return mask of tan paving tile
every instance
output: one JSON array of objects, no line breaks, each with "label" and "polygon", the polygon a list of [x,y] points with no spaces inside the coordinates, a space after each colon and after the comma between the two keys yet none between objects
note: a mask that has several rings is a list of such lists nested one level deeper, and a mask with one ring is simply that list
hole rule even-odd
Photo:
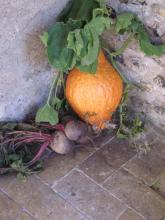
[{"label": "tan paving tile", "polygon": [[151,186],[153,190],[154,190],[159,193],[159,194],[165,198],[165,172],[161,173],[161,174],[155,183]]},{"label": "tan paving tile", "polygon": [[23,210],[17,217],[15,220],[34,220],[34,218],[33,218],[25,212]]},{"label": "tan paving tile", "polygon": [[114,139],[110,144],[109,144],[98,151],[81,164],[79,167],[82,170],[89,176],[93,179],[99,183],[101,183],[112,174],[112,172],[119,168],[122,165],[132,157],[135,155],[135,151],[134,151],[130,148],[128,142],[126,141],[122,141]]},{"label": "tan paving tile", "polygon": [[147,220],[160,220],[164,218],[165,216],[165,201],[157,194],[151,189],[145,185],[138,179],[133,176],[123,169],[121,169],[114,174],[104,183],[104,187],[106,188],[113,194],[120,199],[125,202],[130,206],[134,208],[137,212],[141,213]]},{"label": "tan paving tile", "polygon": [[9,198],[4,194],[0,191],[0,220],[13,220],[16,216],[20,208],[17,203],[16,203],[12,200]]},{"label": "tan paving tile", "polygon": [[70,215],[75,215],[75,210],[62,199],[52,190],[38,179],[34,177],[30,177],[26,182],[21,182],[17,180],[15,180],[5,189],[8,194],[13,198],[21,205],[29,211],[35,218],[40,220],[44,220],[48,219],[48,216],[53,212],[57,214],[58,212],[60,220],[60,216],[63,216],[63,210],[65,206],[69,213],[70,211]]},{"label": "tan paving tile", "polygon": [[144,218],[143,218],[130,209],[127,209],[119,218],[118,220],[144,220]]},{"label": "tan paving tile", "polygon": [[9,174],[5,174],[7,175],[0,175],[0,189],[4,189],[6,187],[14,180],[15,176],[16,175]]},{"label": "tan paving tile", "polygon": [[93,219],[96,220],[104,219],[105,220],[114,220],[125,208],[125,206],[118,200],[112,196],[106,191],[103,189],[80,172],[76,170],[73,170],[69,175],[58,182],[54,189],[57,192],[67,201],[68,201],[73,205],[77,207],[83,212],[85,213]]},{"label": "tan paving tile", "polygon": [[65,175],[73,168],[78,165],[90,155],[95,149],[92,147],[85,147],[81,149],[80,149],[74,154],[64,155],[66,156],[61,155],[57,155],[45,161],[45,168],[39,175],[44,181],[51,185],[52,184],[57,180]]},{"label": "tan paving tile", "polygon": [[138,156],[126,164],[126,168],[140,178],[142,178],[148,185],[152,185],[155,180],[159,177],[162,172],[165,172],[165,148],[164,144],[160,143],[158,144],[156,144],[153,149],[145,155],[141,155],[139,158]]},{"label": "tan paving tile", "polygon": [[60,210],[56,209],[56,211],[52,212],[47,218],[46,220],[88,220],[90,219],[86,216],[84,216],[78,212],[74,211],[71,212],[69,207],[67,206],[69,205],[65,205],[63,208],[62,212],[60,208]]}]

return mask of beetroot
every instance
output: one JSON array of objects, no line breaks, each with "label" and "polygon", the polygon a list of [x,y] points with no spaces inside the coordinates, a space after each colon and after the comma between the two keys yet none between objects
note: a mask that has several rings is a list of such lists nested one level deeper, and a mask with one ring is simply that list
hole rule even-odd
[{"label": "beetroot", "polygon": [[59,131],[57,132],[56,132],[53,140],[50,145],[50,148],[54,151],[59,154],[66,154],[70,153],[73,149],[74,147],[74,143],[69,140],[63,132]]},{"label": "beetroot", "polygon": [[88,129],[87,125],[86,124],[82,122],[77,120],[78,121],[74,120],[72,120],[68,122],[65,127],[65,133],[68,138],[73,141],[77,141],[83,137],[86,136]]}]

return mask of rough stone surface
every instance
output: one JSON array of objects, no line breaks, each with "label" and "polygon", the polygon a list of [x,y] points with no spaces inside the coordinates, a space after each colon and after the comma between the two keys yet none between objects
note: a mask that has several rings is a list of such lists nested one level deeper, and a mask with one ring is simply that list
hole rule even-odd
[{"label": "rough stone surface", "polygon": [[144,220],[144,218],[143,218],[133,211],[129,209],[127,209],[119,218],[118,220]]},{"label": "rough stone surface", "polygon": [[[73,216],[76,219],[83,219],[83,216],[75,211],[74,209],[55,193],[54,193],[52,189],[45,185],[39,180],[34,177],[30,178],[25,182],[23,182],[16,180],[15,180],[5,189],[9,196],[13,197],[17,202],[28,210],[29,210],[32,215],[35,219],[44,220],[51,219],[50,216],[52,216],[52,220],[55,219],[59,220],[64,219],[66,219],[69,215],[68,219],[74,219]],[[5,209],[4,212],[5,214]]]},{"label": "rough stone surface", "polygon": [[16,220],[34,220],[34,218],[33,218],[25,212],[21,211],[23,212],[19,212],[21,213],[17,216]]},{"label": "rough stone surface", "polygon": [[[18,180],[15,175],[0,175],[0,220],[91,220],[112,220],[164,220],[165,214],[165,184],[164,165],[163,161],[164,155],[164,146],[155,143],[150,153],[146,156],[140,157],[141,161],[133,165],[137,158],[129,147],[126,141],[121,142],[116,145],[115,139],[111,144],[110,139],[106,147],[101,145],[96,148],[89,150],[86,148],[75,152],[75,155],[70,155],[48,158],[45,164],[46,169],[39,174],[28,178],[26,182]],[[161,164],[156,160],[162,160]],[[104,137],[102,140],[107,141]]]},{"label": "rough stone surface", "polygon": [[73,205],[78,207],[81,211],[85,213],[93,219],[98,220],[100,220],[104,215],[104,220],[113,220],[119,216],[122,211],[124,211],[125,207],[121,202],[107,192],[92,181],[76,170],[72,172],[66,177],[57,183],[54,188],[56,192],[60,194],[65,200],[70,202]]},{"label": "rough stone surface", "polygon": [[[129,145],[127,141],[122,141],[114,139],[111,143],[97,151],[97,152],[82,163],[79,167],[84,172],[98,183],[101,183],[106,179],[117,169],[135,155],[135,151],[132,150]],[[118,153],[120,150],[120,154]]]},{"label": "rough stone surface", "polygon": [[111,193],[119,198],[144,216],[146,219],[151,220],[159,220],[164,218],[165,216],[165,203],[164,199],[153,191],[148,187],[139,179],[135,177],[123,169],[122,169],[112,175],[104,184],[104,187],[108,189]]},{"label": "rough stone surface", "polygon": [[17,213],[20,208],[14,201],[9,198],[4,194],[0,191],[0,217],[1,220],[5,219],[6,220],[10,220],[14,218],[15,216],[16,218]]},{"label": "rough stone surface", "polygon": [[[122,59],[122,63],[120,63],[121,70],[130,81],[140,85],[144,89],[139,89],[135,90],[132,94],[131,100],[136,111],[144,112],[151,121],[160,128],[160,127],[165,130],[165,72],[165,54],[159,58],[155,57],[149,57],[145,55],[140,51],[136,41],[132,41],[128,48],[123,55]],[[119,13],[125,11],[131,11],[137,14],[140,18],[146,25],[151,33],[152,39],[155,42],[160,42],[160,40],[165,43],[165,0],[113,0],[108,0],[108,3]],[[110,38],[109,33],[106,38],[107,38],[110,44],[114,49],[120,46],[119,42],[123,41],[123,37],[116,37]],[[155,129],[156,133],[160,133],[160,130]],[[164,133],[160,136],[163,138]]]},{"label": "rough stone surface", "polygon": [[71,154],[63,156],[64,155],[56,155],[48,160],[47,160],[45,164],[45,168],[39,175],[40,178],[48,184],[52,185],[55,181],[59,180],[61,177],[65,176],[68,172],[87,158],[89,157],[94,150],[92,147],[87,147],[89,148],[83,148],[83,150],[75,153],[76,154]]},{"label": "rough stone surface", "polygon": [[0,121],[18,120],[22,120],[30,114],[35,112],[38,106],[46,99],[50,82],[54,73],[48,64],[44,49],[39,39],[39,35],[45,30],[54,22],[56,17],[67,2],[67,0],[50,0],[46,1],[42,0],[31,0],[30,2],[26,0],[16,0],[12,1],[6,0],[7,1],[0,0],[0,20],[1,18],[0,28],[1,32],[0,37],[0,80]]},{"label": "rough stone surface", "polygon": [[147,184],[151,186],[151,185],[155,183],[156,180],[158,180],[161,173],[165,172],[165,148],[163,143],[156,143],[154,147],[145,155],[138,155],[126,164],[125,167],[128,171],[132,173],[136,176],[137,176],[141,179]]}]

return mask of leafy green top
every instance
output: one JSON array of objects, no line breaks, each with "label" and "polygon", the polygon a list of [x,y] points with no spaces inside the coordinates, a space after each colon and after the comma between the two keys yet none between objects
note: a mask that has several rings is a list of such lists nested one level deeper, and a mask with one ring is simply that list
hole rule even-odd
[{"label": "leafy green top", "polygon": [[[102,46],[101,44],[100,37],[105,30],[115,27],[116,33],[120,34],[127,33],[131,33],[120,49],[115,52],[111,52],[106,49],[112,59],[113,58],[123,53],[132,38],[135,37],[138,41],[141,49],[146,55],[151,56],[155,55],[159,56],[165,53],[165,45],[154,45],[143,23],[138,18],[136,15],[130,12],[125,12],[118,15],[114,20],[109,17],[109,13],[106,7],[106,0],[71,0],[59,16],[55,24],[48,32],[44,32],[42,36],[40,37],[44,45],[46,46],[49,63],[58,70],[60,71],[60,74],[66,73],[75,66],[82,71],[94,74],[97,68],[97,61],[99,52]],[[48,122],[52,124],[58,124],[58,112],[64,101],[58,98],[56,93],[53,96],[51,91],[46,105],[39,110],[36,117],[36,122]],[[55,85],[56,87],[59,82],[58,80]],[[53,102],[49,99],[53,98]]]},{"label": "leafy green top", "polygon": [[147,55],[150,56],[157,55],[155,56],[160,56],[165,53],[165,45],[155,45],[151,42],[150,37],[143,23],[139,20],[135,14],[128,12],[127,13],[123,13],[117,16],[116,21],[116,26],[115,24],[116,32],[119,33],[130,32],[138,39],[141,50]]}]

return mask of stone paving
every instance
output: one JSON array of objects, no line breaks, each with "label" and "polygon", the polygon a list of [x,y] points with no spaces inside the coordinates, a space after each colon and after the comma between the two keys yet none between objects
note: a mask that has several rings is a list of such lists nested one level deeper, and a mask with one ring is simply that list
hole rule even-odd
[{"label": "stone paving", "polygon": [[140,155],[133,149],[129,145],[127,141],[119,141],[114,138],[111,142],[104,146],[97,148],[91,147],[87,147],[72,154],[65,156],[56,155],[45,162],[45,170],[39,174],[31,177],[25,182],[21,182],[13,176],[0,176],[0,220],[32,220],[36,219],[41,220],[129,220],[165,220],[165,150],[164,143],[156,142],[150,152],[146,155]]}]

